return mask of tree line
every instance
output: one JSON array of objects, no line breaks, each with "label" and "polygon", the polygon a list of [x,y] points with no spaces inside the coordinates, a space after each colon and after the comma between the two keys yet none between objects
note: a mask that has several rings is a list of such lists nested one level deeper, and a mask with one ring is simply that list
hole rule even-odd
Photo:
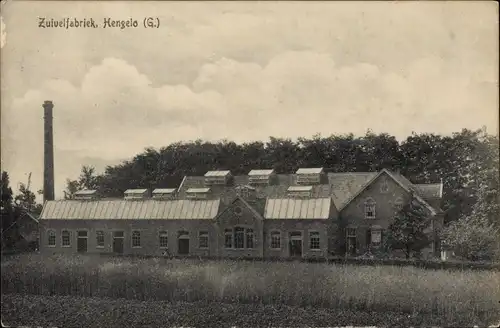
[{"label": "tree line", "polygon": [[[177,187],[185,175],[204,175],[208,170],[221,169],[231,170],[235,174],[247,174],[249,170],[260,168],[273,168],[278,173],[291,173],[302,167],[323,167],[332,172],[371,172],[383,169],[398,170],[413,183],[437,183],[444,181],[442,208],[445,212],[445,221],[450,222],[472,213],[473,207],[481,193],[495,192],[498,198],[498,136],[490,136],[483,130],[472,131],[465,129],[450,136],[443,136],[435,134],[413,134],[401,142],[389,134],[375,134],[369,131],[363,136],[356,138],[353,134],[324,137],[317,135],[311,138],[300,138],[296,140],[270,137],[269,141],[238,144],[230,141],[208,142],[200,140],[174,143],[160,149],[148,148],[131,159],[114,166],[108,166],[102,174],[97,174],[92,167],[84,166],[79,179],[67,181],[66,197],[70,198],[79,189],[96,189],[104,195],[111,197],[120,197],[127,188],[139,188]],[[489,195],[489,206],[493,206],[495,196]]]}]

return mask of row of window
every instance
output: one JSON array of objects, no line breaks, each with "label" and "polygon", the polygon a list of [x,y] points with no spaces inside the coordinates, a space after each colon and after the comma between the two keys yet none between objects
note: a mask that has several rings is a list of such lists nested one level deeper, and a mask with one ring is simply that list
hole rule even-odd
[{"label": "row of window", "polygon": [[[309,249],[314,250],[320,250],[320,233],[315,231],[310,231],[309,234]],[[270,235],[270,239],[271,243],[270,248],[273,249],[278,250],[276,249],[281,249],[281,232],[279,231],[271,231]]]},{"label": "row of window", "polygon": [[[224,247],[228,249],[252,249],[255,247],[254,236],[254,230],[249,228],[236,227],[232,229],[225,229],[225,240]],[[320,250],[320,233],[312,230],[309,234],[309,248],[313,250]],[[271,249],[281,249],[281,231],[271,231],[270,235]],[[198,248],[209,248],[209,233],[206,231],[200,231],[198,234]],[[62,247],[71,247],[71,231],[64,229],[61,233],[61,243]],[[159,247],[164,249],[168,248],[168,231],[159,231],[158,235],[159,241]],[[141,231],[135,230],[131,234],[131,243],[132,247],[141,247]],[[97,248],[104,248],[105,244],[105,232],[99,229],[95,234]],[[56,234],[55,230],[48,230],[47,237],[47,245],[52,247],[56,246]],[[189,238],[189,233],[185,231],[178,231],[178,239]],[[124,231],[113,231],[113,238],[124,238]],[[87,231],[78,231],[78,238],[88,238]]]},{"label": "row of window", "polygon": [[[209,248],[209,235],[207,231],[200,231],[198,234],[198,248]],[[141,231],[135,229],[131,234],[131,246],[135,248],[142,247],[141,238]],[[62,230],[61,235],[61,247],[71,247],[71,231],[67,230]],[[95,231],[96,245],[97,248],[105,248],[105,232],[101,230]],[[160,248],[168,248],[168,231],[159,231],[158,235]],[[55,230],[48,230],[47,235],[47,246],[56,247],[56,234]],[[124,231],[113,231],[113,238],[124,238]],[[189,233],[181,230],[178,234],[178,239],[189,238]],[[88,238],[87,231],[78,231],[78,238]]]},{"label": "row of window", "polygon": [[[381,245],[382,239],[382,229],[378,228],[372,228],[367,230],[366,242],[372,246],[377,247]],[[346,233],[347,240],[348,239],[357,239],[357,232],[356,228],[347,228]]]},{"label": "row of window", "polygon": [[[364,207],[365,219],[375,219],[376,217],[376,203],[374,199],[370,198],[367,198],[364,204]],[[395,201],[394,206],[397,210],[401,210],[403,206],[403,198],[399,198]]]}]

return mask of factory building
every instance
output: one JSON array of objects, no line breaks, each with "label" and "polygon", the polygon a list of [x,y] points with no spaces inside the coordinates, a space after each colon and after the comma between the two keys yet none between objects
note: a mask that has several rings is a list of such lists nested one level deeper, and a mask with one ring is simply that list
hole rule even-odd
[{"label": "factory building", "polygon": [[102,198],[96,191],[86,190],[78,192],[72,200],[46,200],[40,219],[40,250],[47,253],[95,253],[161,256],[167,254],[175,256],[195,256],[223,258],[324,258],[334,255],[356,256],[380,247],[383,236],[397,212],[413,195],[426,210],[429,216],[427,232],[432,239],[423,256],[437,255],[439,251],[438,231],[443,226],[443,215],[440,205],[442,194],[442,184],[414,184],[397,172],[387,171],[360,173],[331,173],[322,168],[302,168],[291,174],[277,174],[271,169],[255,169],[244,175],[232,175],[230,171],[209,171],[203,176],[186,176],[177,188],[148,190],[144,189],[127,190],[120,199]]}]

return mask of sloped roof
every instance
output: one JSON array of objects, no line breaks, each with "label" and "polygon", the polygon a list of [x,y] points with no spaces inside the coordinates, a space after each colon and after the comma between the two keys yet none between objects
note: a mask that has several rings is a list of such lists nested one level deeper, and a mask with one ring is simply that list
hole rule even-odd
[{"label": "sloped roof", "polygon": [[274,173],[274,170],[272,169],[254,169],[256,170],[252,170],[247,174],[250,176],[265,176],[270,175]]},{"label": "sloped roof", "polygon": [[233,206],[233,204],[239,201],[254,215],[254,217],[259,219],[262,220],[264,219],[262,215],[242,197],[236,196],[236,197],[229,206],[228,206],[217,215],[215,219],[219,218],[221,216]]},{"label": "sloped roof", "polygon": [[185,191],[188,193],[208,193],[210,190],[210,188],[189,188],[189,189]]},{"label": "sloped roof", "polygon": [[350,200],[353,197],[368,183],[377,176],[378,172],[357,172],[355,173],[328,173],[328,177],[329,183],[331,187],[331,197],[333,198],[335,205],[337,209],[343,208]]},{"label": "sloped roof", "polygon": [[323,172],[323,168],[299,168],[296,172],[296,174],[318,174]]},{"label": "sloped roof", "polygon": [[145,189],[129,189],[125,191],[124,194],[139,194],[141,195],[147,192],[149,190]]},{"label": "sloped roof", "polygon": [[439,182],[438,184],[415,184],[413,185],[417,191],[419,195],[420,195],[425,199],[437,199],[442,198],[442,186]]},{"label": "sloped roof", "polygon": [[287,191],[292,192],[297,192],[312,191],[313,187],[311,186],[290,186],[287,190]]},{"label": "sloped roof", "polygon": [[78,190],[80,191],[76,191],[74,195],[76,196],[83,195],[88,196],[97,194],[97,190]]},{"label": "sloped roof", "polygon": [[[349,201],[367,186],[380,172],[347,172],[343,173],[327,173],[327,183],[312,185],[311,198],[320,198],[331,197],[337,209],[345,207]],[[269,185],[256,185],[251,187],[255,188],[257,197],[262,198],[286,198],[290,186],[296,186],[297,174],[277,174],[275,178],[275,182]],[[236,188],[234,187],[249,185],[249,175],[239,175],[234,177],[233,186],[211,186],[211,191],[214,197],[220,197],[224,203],[228,203],[236,197]],[[414,185],[406,178],[400,174],[393,172],[386,171],[398,183],[408,190],[415,190],[416,194],[424,200],[430,195],[438,193],[439,184],[425,185]],[[205,181],[203,176],[186,176],[180,189],[179,192],[185,192],[189,188],[201,188],[205,187]]]},{"label": "sloped roof", "polygon": [[47,201],[40,217],[41,220],[54,219],[144,219],[212,219],[217,215],[219,208],[220,200],[180,200],[160,201],[147,199],[149,200],[144,200],[131,202],[124,200],[109,200],[87,201],[86,202],[71,200],[65,200]]},{"label": "sloped roof", "polygon": [[170,194],[175,192],[177,190],[174,188],[156,188],[158,189],[154,189],[152,193],[155,194]]},{"label": "sloped roof", "polygon": [[230,174],[230,171],[228,170],[222,170],[218,171],[209,171],[203,176],[208,177],[224,177]]},{"label": "sloped roof", "polygon": [[319,198],[297,199],[278,198],[280,199],[268,199],[265,206],[264,215],[264,219],[328,219],[330,214],[331,205],[332,201],[331,198]]}]

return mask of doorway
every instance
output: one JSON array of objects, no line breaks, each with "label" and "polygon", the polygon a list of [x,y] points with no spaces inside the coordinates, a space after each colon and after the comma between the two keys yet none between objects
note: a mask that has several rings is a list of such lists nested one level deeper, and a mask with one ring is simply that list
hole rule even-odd
[{"label": "doorway", "polygon": [[190,244],[189,233],[186,231],[180,231],[178,234],[178,254],[181,255],[187,255],[189,254]]},{"label": "doorway", "polygon": [[124,232],[122,231],[114,231],[113,234],[113,253],[122,254],[123,254],[124,248]]},{"label": "doorway", "polygon": [[347,237],[347,255],[350,256],[354,256],[357,254],[356,241],[356,237]]},{"label": "doorway", "polygon": [[302,257],[302,251],[303,245],[302,232],[291,232],[290,234],[289,249],[290,257]]},{"label": "doorway", "polygon": [[86,253],[88,248],[88,232],[83,230],[84,231],[78,231],[77,234],[77,252],[80,253]]}]

